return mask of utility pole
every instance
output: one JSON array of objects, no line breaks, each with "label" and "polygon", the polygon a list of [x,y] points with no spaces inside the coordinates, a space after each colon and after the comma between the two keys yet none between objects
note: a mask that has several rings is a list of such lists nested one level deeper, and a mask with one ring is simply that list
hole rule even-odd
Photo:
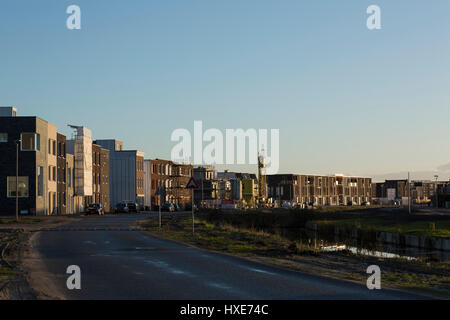
[{"label": "utility pole", "polygon": [[408,171],[408,209],[410,215],[411,213],[411,185],[410,178],[410,174]]},{"label": "utility pole", "polygon": [[195,180],[193,176],[192,176],[186,186],[187,189],[191,189],[191,200],[192,218],[192,235],[194,236],[195,229],[194,204],[194,189],[199,189],[199,185],[198,184]]},{"label": "utility pole", "polygon": [[438,202],[438,188],[437,184],[438,178],[440,176],[436,175],[434,176],[435,180],[435,192],[436,204],[436,208],[438,208],[439,207]]},{"label": "utility pole", "polygon": [[191,201],[192,217],[192,235],[194,235],[195,228],[194,219],[195,219],[194,214],[194,188],[191,188]]},{"label": "utility pole", "polygon": [[159,197],[159,207],[158,205],[159,209],[159,227],[161,230],[161,208],[162,196],[160,192]]},{"label": "utility pole", "polygon": [[16,141],[16,219],[17,223],[19,221],[18,206],[18,172],[19,154],[19,143],[22,141],[19,139],[17,140]]}]

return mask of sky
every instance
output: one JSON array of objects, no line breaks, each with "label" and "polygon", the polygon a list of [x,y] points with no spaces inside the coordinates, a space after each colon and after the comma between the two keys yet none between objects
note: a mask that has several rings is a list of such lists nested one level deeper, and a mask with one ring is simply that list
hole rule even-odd
[{"label": "sky", "polygon": [[[60,131],[70,136],[69,123],[91,127],[95,139],[114,138],[123,141],[126,148],[143,150],[148,158],[168,158],[175,143],[170,140],[171,133],[180,127],[193,131],[194,120],[201,120],[205,129],[280,129],[280,172],[319,174],[341,173],[377,177],[402,177],[410,170],[413,178],[432,179],[435,171],[443,178],[450,179],[450,89],[450,1],[308,0],[128,0],[65,1],[61,0],[1,0],[0,7],[0,106],[17,106],[20,115],[35,115],[57,125]],[[81,30],[68,30],[66,8],[74,3],[81,8]],[[368,30],[366,8],[373,3],[381,8],[381,30]],[[257,168],[247,166],[240,171],[253,171]]]}]

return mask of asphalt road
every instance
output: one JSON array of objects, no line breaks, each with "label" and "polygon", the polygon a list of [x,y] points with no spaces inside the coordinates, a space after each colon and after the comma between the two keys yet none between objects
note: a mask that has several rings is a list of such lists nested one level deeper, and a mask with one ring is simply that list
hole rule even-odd
[{"label": "asphalt road", "polygon": [[[52,231],[41,231],[38,235],[34,250],[38,250],[45,267],[50,274],[50,278],[67,299],[246,299],[389,299],[416,299],[421,297],[403,292],[380,290],[368,290],[365,284],[357,284],[298,273],[254,263],[241,259],[191,248],[174,242],[160,239],[128,228],[136,219],[148,218],[148,214],[121,216],[87,217],[81,221],[64,226]],[[78,265],[81,270],[81,290],[67,290],[66,281],[69,276],[66,272],[68,265]]]}]

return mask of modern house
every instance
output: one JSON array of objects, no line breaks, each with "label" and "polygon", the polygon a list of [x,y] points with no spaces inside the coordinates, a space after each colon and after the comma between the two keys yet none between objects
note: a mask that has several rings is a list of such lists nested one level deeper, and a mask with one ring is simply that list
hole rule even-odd
[{"label": "modern house", "polygon": [[74,205],[74,212],[78,213],[83,212],[87,204],[86,200],[93,196],[93,186],[92,141],[92,131],[86,127],[69,125],[69,126],[75,130],[75,135],[74,139],[66,140],[66,145],[67,153],[73,154],[74,162],[73,171]]},{"label": "modern house", "polygon": [[281,205],[285,202],[295,203],[301,206],[313,205],[318,206],[357,205],[361,205],[365,202],[370,202],[372,190],[371,183],[371,178],[357,177],[349,177],[342,175],[327,176],[313,175],[281,174],[267,176],[268,196],[273,202]]},{"label": "modern house", "polygon": [[86,196],[85,201],[86,205],[97,203],[102,205],[105,212],[110,212],[110,196],[109,179],[110,181],[109,172],[110,168],[109,154],[109,150],[105,149],[98,145],[93,143],[92,146],[92,196]]},{"label": "modern house", "polygon": [[67,174],[66,141],[66,136],[57,132],[57,204],[58,214],[65,214],[70,212],[67,209],[68,198],[67,193]]},{"label": "modern house", "polygon": [[[57,212],[57,162],[56,149],[57,133],[56,126],[40,118],[33,116],[17,116],[17,109],[13,107],[0,107],[0,163],[0,201],[1,205],[0,215],[15,215],[16,193],[18,197],[19,214],[42,215],[48,215]],[[16,160],[18,164],[18,184],[16,184]],[[16,148],[18,148],[18,160],[16,156]]]},{"label": "modern house", "polygon": [[160,204],[169,203],[177,204],[182,208],[191,203],[191,190],[185,188],[193,174],[193,165],[176,163],[170,160],[159,159],[146,160],[146,191],[145,191],[148,203],[152,203],[151,204],[155,210]]},{"label": "modern house", "polygon": [[144,152],[137,150],[123,150],[123,142],[113,139],[94,140],[94,143],[109,151],[109,156],[110,192],[110,204],[112,208],[122,201],[133,201],[143,207],[144,205]]}]

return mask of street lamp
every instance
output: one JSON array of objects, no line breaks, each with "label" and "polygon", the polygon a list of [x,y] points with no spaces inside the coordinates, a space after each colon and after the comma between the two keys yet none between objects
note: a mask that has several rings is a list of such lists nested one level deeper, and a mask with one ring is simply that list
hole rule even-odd
[{"label": "street lamp", "polygon": [[16,147],[16,219],[17,223],[19,219],[18,208],[18,172],[19,154],[19,144],[21,143],[21,139],[17,139],[16,141],[15,139]]},{"label": "street lamp", "polygon": [[435,190],[436,204],[436,208],[438,208],[438,190],[437,185],[438,177],[439,177],[438,175],[434,175],[435,181],[436,181],[435,186]]}]

